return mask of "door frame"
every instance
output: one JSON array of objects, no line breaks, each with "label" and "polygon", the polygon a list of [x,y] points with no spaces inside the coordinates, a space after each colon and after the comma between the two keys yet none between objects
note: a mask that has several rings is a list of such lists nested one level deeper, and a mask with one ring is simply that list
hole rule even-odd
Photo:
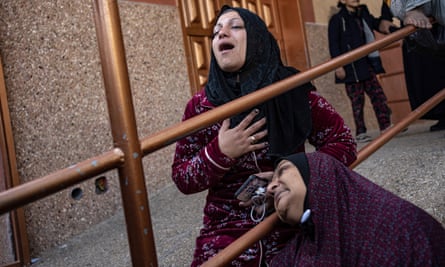
[{"label": "door frame", "polygon": [[[0,182],[5,183],[6,190],[20,184],[20,181],[17,168],[15,148],[8,104],[6,87],[3,70],[3,64],[0,57],[0,156],[1,160],[0,165]],[[2,267],[9,267],[30,266],[31,263],[29,249],[29,243],[27,234],[25,217],[23,208],[19,208],[4,215],[3,216],[7,215],[11,226],[11,238],[13,248],[14,260],[11,262],[2,265]]]}]

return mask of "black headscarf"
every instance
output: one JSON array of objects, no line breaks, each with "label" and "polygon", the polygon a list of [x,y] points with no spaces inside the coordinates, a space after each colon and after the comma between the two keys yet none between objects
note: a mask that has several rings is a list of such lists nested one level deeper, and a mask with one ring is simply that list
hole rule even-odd
[{"label": "black headscarf", "polygon": [[304,179],[307,174],[306,170],[308,165],[310,179],[307,185],[311,212],[311,221],[314,231],[297,234],[274,258],[268,266],[275,267],[288,266],[292,267],[309,266],[445,266],[445,230],[441,223],[426,212],[353,171],[332,156],[322,152],[306,153],[306,160],[301,154],[284,158],[291,161],[298,168]]},{"label": "black headscarf", "polygon": [[[216,20],[224,13],[230,10],[236,11],[244,21],[247,34],[247,47],[246,62],[238,72],[228,73],[221,70],[212,51],[208,81],[205,89],[207,97],[212,104],[219,106],[300,72],[295,69],[282,64],[279,48],[277,42],[260,17],[246,9],[223,6]],[[256,119],[266,117],[268,134],[266,139],[269,143],[269,155],[277,157],[290,154],[303,144],[310,132],[312,127],[308,93],[313,87],[309,82],[297,88],[293,89],[258,106],[260,112]],[[252,110],[248,110],[231,118],[231,127],[236,126]],[[236,82],[239,77],[239,83]]]},{"label": "black headscarf", "polygon": [[285,157],[280,158],[275,161],[275,168],[277,167],[279,163],[283,160],[287,160],[289,161],[296,166],[300,173],[307,188],[307,192],[305,196],[304,205],[304,210],[305,210],[309,208],[309,204],[308,200],[309,192],[310,169],[308,159],[305,152],[300,152],[298,153],[289,155]]}]

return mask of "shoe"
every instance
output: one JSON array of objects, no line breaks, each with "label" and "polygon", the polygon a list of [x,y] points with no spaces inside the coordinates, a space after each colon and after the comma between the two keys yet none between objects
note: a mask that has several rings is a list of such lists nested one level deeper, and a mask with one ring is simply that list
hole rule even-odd
[{"label": "shoe", "polygon": [[[380,131],[380,134],[384,134],[386,132],[395,125],[393,124],[392,124],[386,128],[385,129]],[[402,128],[401,133],[402,133],[406,132],[408,129],[408,127],[407,127],[403,129]]]},{"label": "shoe", "polygon": [[393,127],[393,126],[392,122],[390,125],[383,130],[380,131],[380,134],[384,134],[386,132],[392,127]]},{"label": "shoe", "polygon": [[365,133],[361,133],[356,136],[356,141],[359,143],[363,143],[372,141],[372,138],[368,135]]},{"label": "shoe", "polygon": [[431,132],[436,131],[445,130],[445,119],[441,119],[443,120],[440,120],[435,124],[430,127],[430,130]]}]

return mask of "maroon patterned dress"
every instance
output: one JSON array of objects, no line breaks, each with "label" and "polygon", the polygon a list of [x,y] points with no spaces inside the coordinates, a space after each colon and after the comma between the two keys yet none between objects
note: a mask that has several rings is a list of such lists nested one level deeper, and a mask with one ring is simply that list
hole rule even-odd
[{"label": "maroon patterned dress", "polygon": [[[218,146],[218,132],[221,126],[219,123],[201,130],[177,142],[172,171],[172,177],[179,190],[186,194],[190,194],[208,190],[204,211],[203,226],[196,241],[196,247],[192,266],[198,266],[217,253],[257,224],[250,219],[250,208],[242,208],[234,197],[235,192],[247,178],[250,174],[273,169],[273,161],[267,155],[267,149],[248,154],[236,159],[229,158],[222,153]],[[347,165],[351,164],[356,158],[356,143],[344,121],[329,103],[315,91],[310,91],[309,98],[312,120],[312,131],[307,140],[319,151],[331,155]],[[270,258],[294,235],[296,231],[283,224],[267,238],[255,244],[232,262],[232,266],[259,266],[260,262]],[[215,107],[208,100],[203,89],[195,95],[187,104],[183,120],[196,116]],[[303,151],[305,146],[301,146],[297,151]]]},{"label": "maroon patterned dress", "polygon": [[[397,267],[410,266],[414,267],[445,266],[445,229],[440,223],[427,213],[418,207],[375,184],[366,178],[351,170],[335,159],[323,153],[314,152],[306,154],[309,167],[308,178],[304,178],[308,185],[308,202],[307,206],[311,211],[310,220],[297,228],[298,233],[289,243],[272,261],[270,266],[277,267],[288,266],[292,267],[343,266],[374,266]],[[292,161],[300,170],[308,167],[298,167],[304,163]]]}]

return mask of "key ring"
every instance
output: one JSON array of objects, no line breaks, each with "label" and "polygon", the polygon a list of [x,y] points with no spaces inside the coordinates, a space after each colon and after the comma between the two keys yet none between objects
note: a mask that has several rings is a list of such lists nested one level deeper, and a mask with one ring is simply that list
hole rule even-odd
[{"label": "key ring", "polygon": [[[266,213],[266,200],[265,189],[264,187],[260,187],[255,191],[255,195],[251,198],[253,203],[251,210],[250,216],[253,221],[257,223],[261,222],[264,218]],[[256,210],[257,207],[261,207],[261,212],[260,216],[255,216],[257,215]]]}]

